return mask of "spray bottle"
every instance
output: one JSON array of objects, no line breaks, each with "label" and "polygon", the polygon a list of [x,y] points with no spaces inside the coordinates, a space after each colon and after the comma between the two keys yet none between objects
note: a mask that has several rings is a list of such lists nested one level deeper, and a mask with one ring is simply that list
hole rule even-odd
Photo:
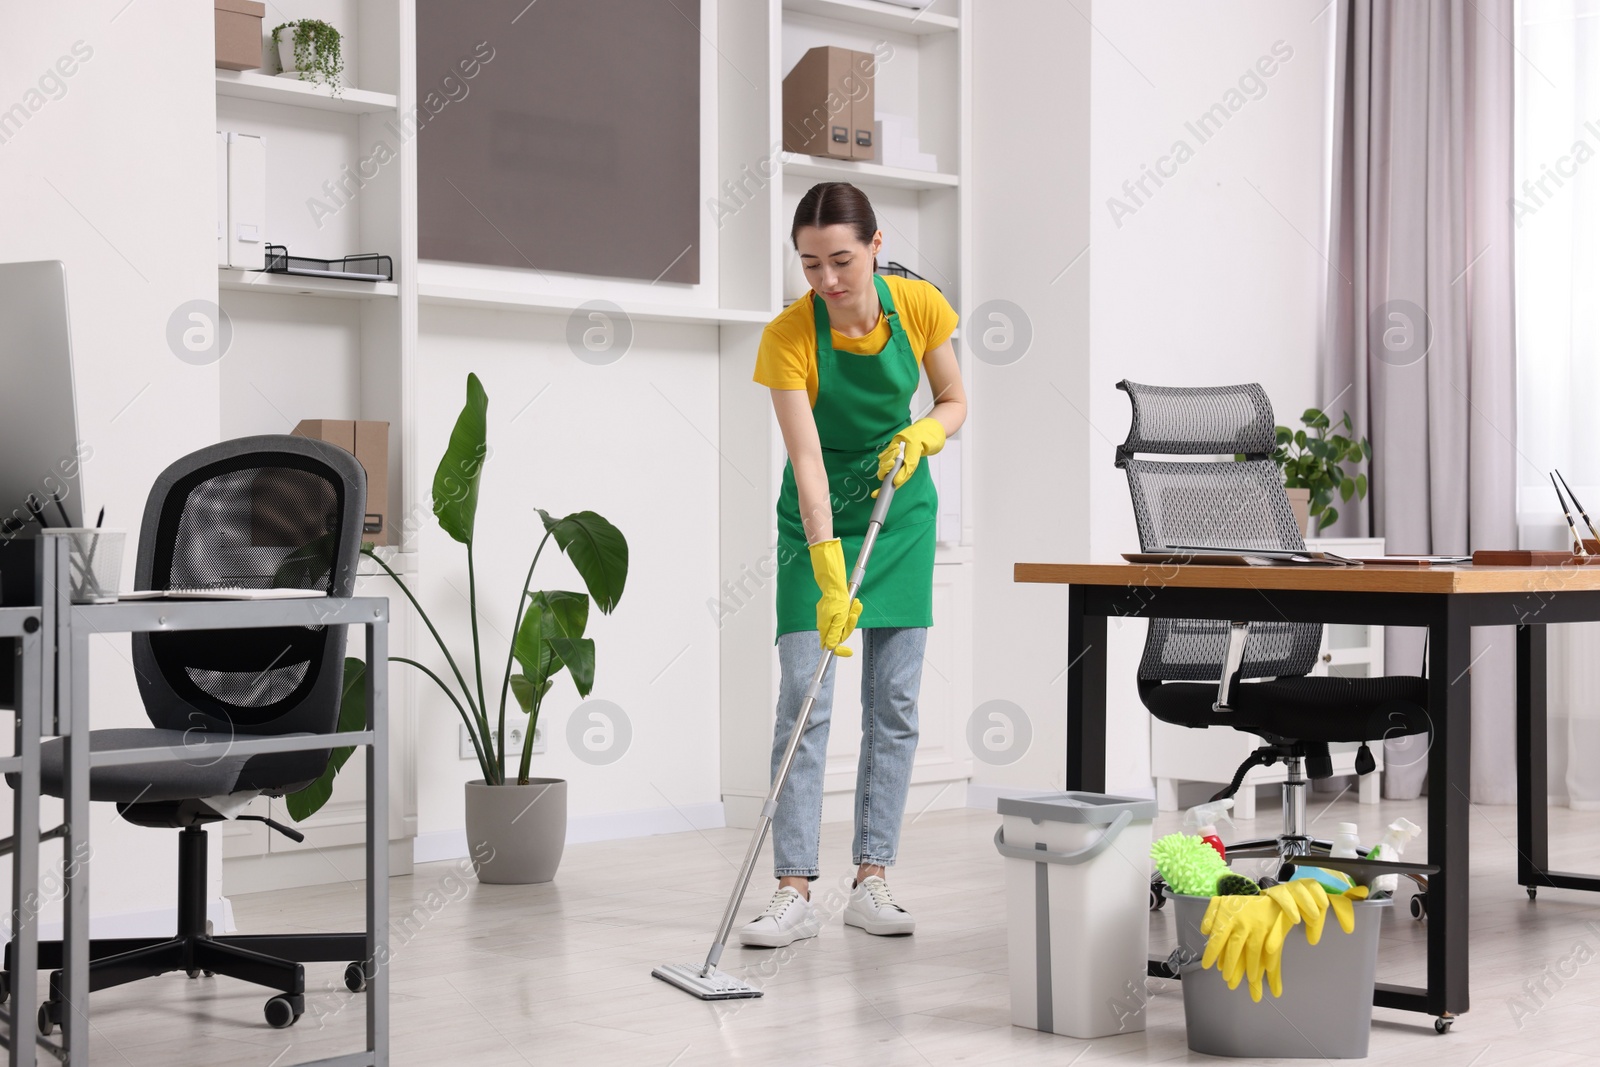
[{"label": "spray bottle", "polygon": [[1198,835],[1215,849],[1222,858],[1226,859],[1225,846],[1217,831],[1217,824],[1219,820],[1227,823],[1230,829],[1235,826],[1227,813],[1233,807],[1234,801],[1230,798],[1211,802],[1192,807],[1186,812],[1183,823],[1183,831]]},{"label": "spray bottle", "polygon": [[[1378,845],[1369,852],[1368,859],[1390,862],[1397,862],[1406,845],[1421,832],[1421,828],[1403,816],[1392,823]],[[1376,876],[1371,883],[1371,897],[1391,897],[1398,887],[1399,875],[1395,872]]]}]

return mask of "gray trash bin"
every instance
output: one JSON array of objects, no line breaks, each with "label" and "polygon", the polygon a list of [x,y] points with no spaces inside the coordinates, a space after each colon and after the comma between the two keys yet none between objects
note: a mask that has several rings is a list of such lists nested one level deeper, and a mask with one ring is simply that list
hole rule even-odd
[{"label": "gray trash bin", "polygon": [[1281,971],[1283,994],[1274,999],[1264,980],[1261,1002],[1251,1001],[1246,979],[1230,991],[1216,964],[1206,971],[1200,968],[1207,940],[1199,931],[1211,898],[1174,894],[1175,916],[1182,959],[1180,970],[1189,1049],[1207,1055],[1254,1058],[1362,1058],[1367,1055],[1371,1024],[1377,950],[1382,916],[1393,900],[1354,901],[1355,930],[1346,935],[1330,911],[1318,945],[1307,945],[1303,924],[1291,930],[1285,942]]},{"label": "gray trash bin", "polygon": [[997,849],[1007,860],[1007,930],[1012,1021],[1015,1025],[1084,1039],[1143,1030],[1149,930],[1148,897],[1151,826],[1157,810],[1154,800],[1073,791],[1039,796],[998,798],[1003,824],[994,837]]}]

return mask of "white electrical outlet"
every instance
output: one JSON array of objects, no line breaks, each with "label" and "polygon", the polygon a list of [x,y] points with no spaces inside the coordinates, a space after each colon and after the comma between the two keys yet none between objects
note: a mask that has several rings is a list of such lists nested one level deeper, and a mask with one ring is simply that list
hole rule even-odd
[{"label": "white electrical outlet", "polygon": [[[506,757],[520,757],[524,747],[525,728],[518,726],[512,726],[506,747]],[[459,759],[464,760],[476,760],[476,753],[466,724],[460,724],[458,728],[459,732]],[[535,730],[532,746],[533,755],[544,754],[547,749],[543,728],[539,726]],[[498,744],[498,731],[491,726],[491,736]]]}]

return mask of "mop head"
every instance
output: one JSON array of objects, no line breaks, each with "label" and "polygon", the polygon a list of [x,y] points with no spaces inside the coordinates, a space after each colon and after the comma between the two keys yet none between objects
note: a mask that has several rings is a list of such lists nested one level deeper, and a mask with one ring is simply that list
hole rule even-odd
[{"label": "mop head", "polygon": [[1211,845],[1202,839],[1189,834],[1175,833],[1164,836],[1152,843],[1151,854],[1158,872],[1169,888],[1177,894],[1209,897],[1217,895],[1252,895],[1260,891],[1248,878],[1233,873]]},{"label": "mop head", "polygon": [[652,975],[681,989],[702,1000],[722,1000],[759,998],[764,994],[761,990],[714,968],[704,975],[705,966],[688,964],[664,964],[653,969]]}]

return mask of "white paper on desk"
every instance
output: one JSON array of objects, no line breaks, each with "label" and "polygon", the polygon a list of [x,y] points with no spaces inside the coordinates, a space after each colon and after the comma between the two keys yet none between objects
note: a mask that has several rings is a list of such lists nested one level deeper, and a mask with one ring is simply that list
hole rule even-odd
[{"label": "white paper on desk", "polygon": [[240,814],[261,794],[261,790],[250,790],[216,797],[200,798],[200,802],[205,804],[228,821],[234,819]]}]

